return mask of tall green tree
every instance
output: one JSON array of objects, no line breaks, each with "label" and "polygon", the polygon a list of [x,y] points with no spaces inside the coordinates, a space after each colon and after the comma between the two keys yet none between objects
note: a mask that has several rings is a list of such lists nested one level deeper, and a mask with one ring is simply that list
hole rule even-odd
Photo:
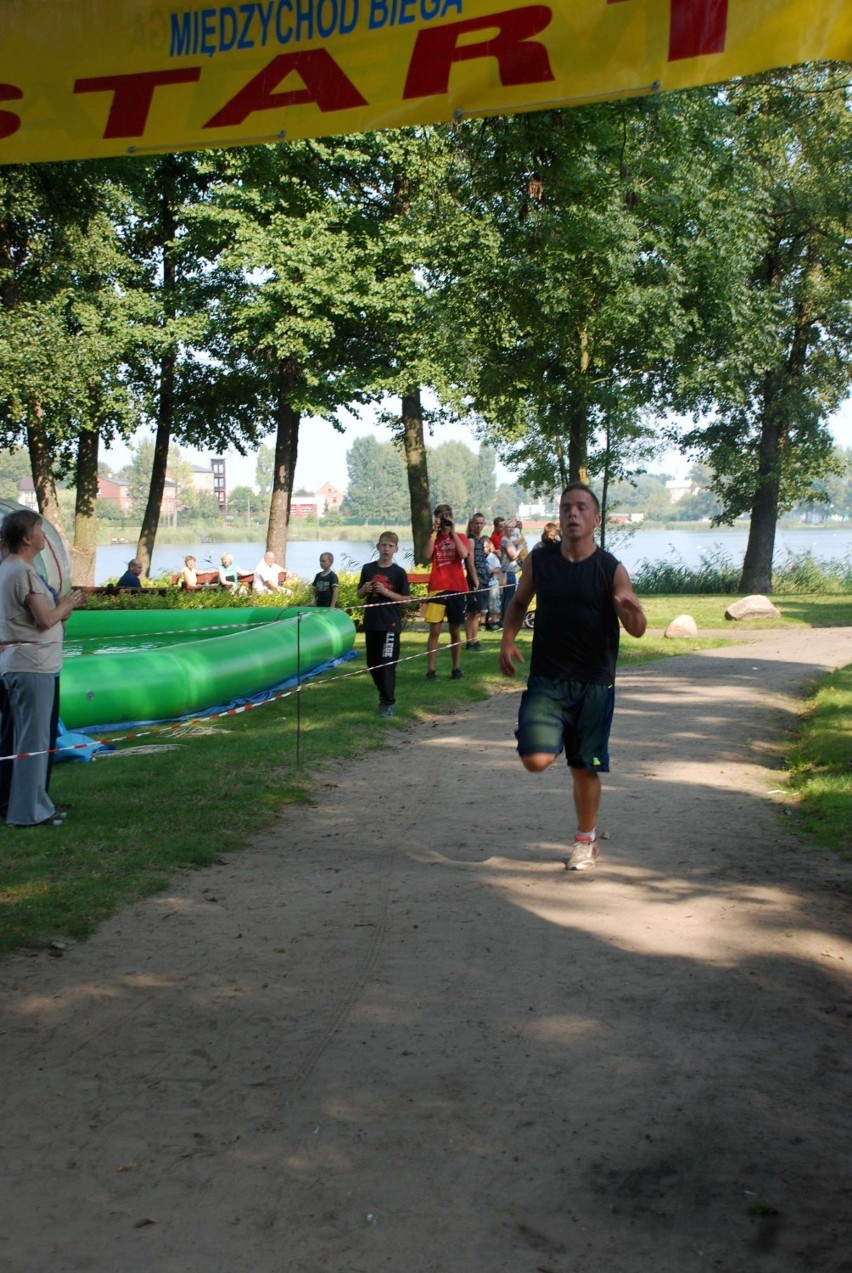
[{"label": "tall green tree", "polygon": [[374,387],[393,402],[380,416],[389,425],[405,458],[411,521],[416,560],[422,560],[431,525],[430,478],[427,438],[442,421],[458,415],[446,390],[449,383],[443,342],[438,330],[441,319],[433,289],[429,287],[424,269],[433,252],[456,232],[457,213],[451,200],[447,200],[445,179],[451,154],[447,129],[419,128],[378,134],[370,143],[378,148],[363,193],[364,208],[375,227],[382,248],[378,268],[385,297],[385,316],[376,331]]},{"label": "tall green tree", "polygon": [[121,372],[128,318],[123,291],[123,253],[113,226],[114,185],[108,164],[51,164],[4,168],[0,174],[0,412],[7,444],[27,447],[39,508],[67,540],[55,482],[76,469],[77,489],[74,544],[70,544],[75,582],[91,582],[94,566],[94,535],[99,439],[130,427],[130,399]]},{"label": "tall green tree", "polygon": [[683,367],[690,397],[704,409],[702,420],[683,439],[684,445],[705,459],[712,469],[712,490],[722,506],[715,520],[730,523],[741,513],[750,513],[749,537],[739,587],[743,593],[770,591],[776,526],[779,514],[813,492],[813,483],[833,470],[833,444],[827,421],[849,392],[852,343],[852,257],[849,240],[852,205],[852,120],[847,67],[811,66],[765,75],[728,87],[720,97],[729,150],[738,165],[743,196],[752,209],[746,260],[726,225],[717,227],[727,270],[741,279],[737,302],[720,308],[712,291],[703,288],[695,297],[695,312],[701,319],[701,386],[690,383],[697,368]]},{"label": "tall green tree", "polygon": [[449,441],[430,449],[429,458],[431,503],[433,507],[438,503],[449,503],[459,523],[465,522],[474,510],[471,488],[475,480],[477,468],[477,456],[461,442]]},{"label": "tall green tree", "polygon": [[148,503],[155,456],[155,441],[153,436],[149,434],[140,436],[135,445],[130,448],[130,458],[127,464],[122,468],[120,476],[127,484],[128,488],[127,492],[134,514],[141,517]]},{"label": "tall green tree", "polygon": [[247,522],[260,513],[264,506],[257,494],[249,486],[241,485],[230,490],[228,498],[228,508],[232,514],[244,516]]},{"label": "tall green tree", "polygon": [[274,459],[275,455],[274,448],[265,443],[258,448],[256,460],[256,471],[255,480],[257,488],[261,495],[269,496],[272,490],[274,474]]},{"label": "tall green tree", "polygon": [[798,511],[802,514],[811,510],[814,505],[825,516],[841,517],[845,520],[852,520],[852,448],[836,447],[834,453],[834,471],[825,478],[814,483],[814,498],[803,502]]},{"label": "tall green tree", "polygon": [[0,451],[0,498],[15,501],[19,499],[20,488],[22,480],[30,475],[29,455],[23,447],[18,447],[13,449]]},{"label": "tall green tree", "polygon": [[217,233],[227,227],[227,248],[217,257],[216,267],[224,281],[218,293],[216,353],[232,378],[241,380],[258,437],[274,433],[276,438],[266,543],[280,562],[285,560],[291,496],[302,417],[321,417],[340,427],[335,414],[340,408],[375,398],[375,350],[384,304],[377,263],[381,253],[377,227],[364,208],[363,193],[373,154],[358,137],[330,143],[308,142],[232,154],[227,179],[216,184],[204,212]]},{"label": "tall green tree", "polygon": [[[187,430],[180,431],[182,415],[190,418],[199,398],[198,346],[204,347],[205,323],[203,305],[208,293],[206,264],[188,232],[192,210],[202,200],[210,180],[208,161],[193,154],[167,154],[139,161],[132,182],[133,201],[124,230],[125,241],[140,271],[139,292],[148,303],[137,330],[135,347],[130,362],[133,382],[153,434],[153,451],[149,486],[143,512],[136,552],[147,573],[152,557],[161,513],[172,440],[179,436],[188,440]],[[211,367],[206,380],[215,378]]]},{"label": "tall green tree", "polygon": [[[675,221],[671,209],[683,196],[709,107],[706,95],[688,103],[677,94],[678,101],[650,100],[478,121],[455,131],[456,152],[447,189],[465,216],[459,233],[438,248],[429,262],[429,278],[439,295],[447,365],[455,365],[458,394],[480,416],[486,437],[531,490],[547,491],[588,470],[618,477],[620,453],[646,430],[643,409],[659,399],[684,317],[679,302],[680,283],[669,249]],[[706,207],[692,210],[696,220],[710,215]]]},{"label": "tall green tree", "polygon": [[467,496],[470,513],[478,511],[484,512],[492,507],[496,490],[496,455],[493,449],[484,442],[479,448],[474,468],[468,480]]},{"label": "tall green tree", "polygon": [[360,518],[369,523],[384,522],[396,525],[406,520],[409,512],[406,490],[405,461],[398,447],[391,443],[379,443],[375,437],[368,435],[355,439],[347,454],[348,485],[344,509],[348,516]]}]

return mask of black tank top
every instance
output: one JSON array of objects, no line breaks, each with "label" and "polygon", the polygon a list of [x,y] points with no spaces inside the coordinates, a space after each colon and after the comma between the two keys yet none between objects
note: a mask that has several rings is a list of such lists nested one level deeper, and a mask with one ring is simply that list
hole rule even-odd
[{"label": "black tank top", "polygon": [[539,675],[558,680],[575,680],[587,683],[609,685],[614,682],[619,640],[619,626],[612,599],[614,573],[619,563],[615,557],[599,548],[582,562],[571,562],[563,558],[559,544],[544,544],[529,555],[537,596],[530,675]]}]

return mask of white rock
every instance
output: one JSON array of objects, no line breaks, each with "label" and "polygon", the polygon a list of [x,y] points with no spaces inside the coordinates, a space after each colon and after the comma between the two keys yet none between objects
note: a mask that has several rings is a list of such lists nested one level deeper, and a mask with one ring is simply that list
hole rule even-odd
[{"label": "white rock", "polygon": [[681,614],[674,618],[669,624],[665,630],[664,637],[669,638],[680,638],[695,637],[699,634],[696,622],[692,616],[688,614]]},{"label": "white rock", "polygon": [[728,607],[725,612],[725,619],[738,620],[759,617],[765,617],[780,618],[780,612],[774,604],[765,596],[758,594],[754,594],[742,598]]}]

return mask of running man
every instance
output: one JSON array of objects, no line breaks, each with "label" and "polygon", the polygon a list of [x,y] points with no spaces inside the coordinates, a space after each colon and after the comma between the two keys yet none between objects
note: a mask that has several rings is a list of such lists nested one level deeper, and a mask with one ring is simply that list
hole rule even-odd
[{"label": "running man", "polygon": [[630,636],[641,637],[646,629],[646,617],[623,565],[596,545],[594,533],[601,520],[598,498],[586,484],[573,481],[563,491],[560,504],[561,543],[543,543],[527,558],[520,583],[506,613],[499,666],[505,676],[515,676],[517,662],[526,662],[514,641],[533,596],[538,596],[529,679],[520,704],[517,734],[520,759],[528,772],[541,773],[553,763],[564,748],[572,777],[577,826],[568,869],[583,870],[594,866],[598,858],[597,818],[601,797],[600,773],[609,772],[608,742],[614,707],[614,685],[619,638],[619,619]]}]

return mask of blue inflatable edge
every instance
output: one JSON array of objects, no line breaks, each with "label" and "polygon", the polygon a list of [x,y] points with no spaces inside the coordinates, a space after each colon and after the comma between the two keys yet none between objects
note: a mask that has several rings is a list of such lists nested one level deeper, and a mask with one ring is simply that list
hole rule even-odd
[{"label": "blue inflatable edge", "polygon": [[[120,732],[152,725],[179,723],[184,721],[208,718],[242,706],[255,705],[265,702],[284,691],[361,656],[355,649],[351,649],[341,656],[317,665],[308,672],[303,673],[301,677],[291,677],[251,696],[237,698],[226,704],[213,706],[188,713],[179,717],[161,718],[88,726],[85,731],[94,734]],[[115,750],[108,745],[93,743],[95,750]],[[75,758],[76,752],[62,759]],[[77,758],[91,759],[91,757],[81,756]]]},{"label": "blue inflatable edge", "polygon": [[96,754],[100,752],[107,752],[117,750],[112,744],[95,741],[85,733],[77,731],[67,731],[60,718],[58,725],[56,747],[53,760],[57,763],[67,761],[76,761],[91,762]]}]

